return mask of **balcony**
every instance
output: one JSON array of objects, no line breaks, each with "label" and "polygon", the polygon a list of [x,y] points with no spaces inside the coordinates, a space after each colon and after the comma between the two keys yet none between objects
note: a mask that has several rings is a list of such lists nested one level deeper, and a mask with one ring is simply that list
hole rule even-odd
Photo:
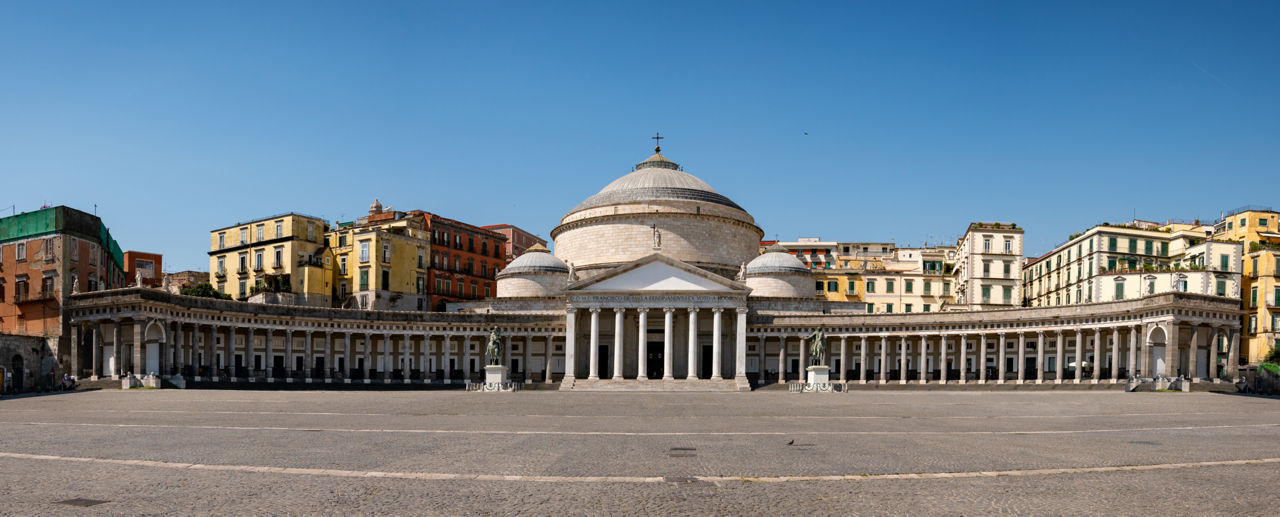
[{"label": "balcony", "polygon": [[226,271],[224,270],[219,270],[214,273],[215,278],[220,279],[225,279],[227,275]]},{"label": "balcony", "polygon": [[31,292],[15,293],[13,297],[13,303],[17,304],[28,303],[34,303],[47,301],[56,299],[53,290],[48,291],[42,290],[33,293]]},{"label": "balcony", "polygon": [[248,273],[248,268],[244,266],[242,266],[237,269],[237,274],[242,275],[244,275]]},{"label": "balcony", "polygon": [[312,257],[310,258],[304,257],[298,259],[297,266],[300,267],[323,267],[323,262],[322,258],[318,257]]}]

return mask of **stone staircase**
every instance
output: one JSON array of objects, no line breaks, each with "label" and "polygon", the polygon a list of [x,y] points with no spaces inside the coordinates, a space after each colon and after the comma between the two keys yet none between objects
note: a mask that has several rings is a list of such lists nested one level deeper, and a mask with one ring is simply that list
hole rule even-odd
[{"label": "stone staircase", "polygon": [[600,392],[727,392],[750,391],[750,386],[740,386],[734,379],[716,380],[701,379],[691,380],[647,380],[641,381],[633,379],[618,380],[601,379],[597,380],[578,379],[573,381],[561,383],[560,390],[565,391]]}]

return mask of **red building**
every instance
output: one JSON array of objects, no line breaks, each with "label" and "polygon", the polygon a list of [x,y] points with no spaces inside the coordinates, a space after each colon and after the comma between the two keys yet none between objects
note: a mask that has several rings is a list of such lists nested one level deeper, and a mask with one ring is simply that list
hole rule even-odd
[{"label": "red building", "polygon": [[545,247],[547,242],[533,234],[513,225],[507,224],[492,225],[484,226],[482,228],[496,232],[505,236],[507,240],[505,248],[505,252],[507,256],[506,263],[523,254],[527,249],[535,244],[540,244]]},{"label": "red building", "polygon": [[158,254],[138,251],[124,251],[125,279],[127,286],[136,286],[140,277],[143,286],[151,287],[160,285],[163,279],[162,266],[162,255]]},{"label": "red building", "polygon": [[445,310],[447,302],[482,299],[493,296],[496,291],[496,274],[507,262],[506,250],[507,238],[500,233],[423,211],[411,211],[409,216],[422,216],[432,237],[431,262],[427,279],[430,292],[430,305],[432,310],[441,311]]}]

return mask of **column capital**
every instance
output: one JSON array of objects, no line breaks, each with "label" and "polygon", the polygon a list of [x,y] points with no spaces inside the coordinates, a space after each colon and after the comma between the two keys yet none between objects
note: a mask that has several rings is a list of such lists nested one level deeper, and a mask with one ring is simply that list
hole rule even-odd
[{"label": "column capital", "polygon": [[675,312],[676,309],[672,307],[665,307],[662,309],[664,313],[671,313]]},{"label": "column capital", "polygon": [[686,310],[691,314],[697,313],[699,310],[699,308],[693,307],[686,308],[688,309]]},{"label": "column capital", "polygon": [[621,314],[623,313],[628,309],[620,307],[614,307],[616,308],[612,308],[612,311],[616,313],[617,314]]},{"label": "column capital", "polygon": [[641,307],[634,309],[639,313],[647,313],[650,309],[646,307]]},{"label": "column capital", "polygon": [[578,309],[574,307],[568,307],[564,311],[569,315],[575,315]]},{"label": "column capital", "polygon": [[715,307],[710,310],[714,313],[722,313],[724,309],[723,307]]},{"label": "column capital", "polygon": [[598,314],[601,310],[601,308],[599,307],[591,307],[590,309],[589,307],[589,312],[594,315],[594,314]]},{"label": "column capital", "polygon": [[1043,338],[1046,332],[1042,330],[1036,332],[1038,338]]},{"label": "column capital", "polygon": [[746,307],[736,307],[735,310],[738,314],[747,314],[750,310]]}]

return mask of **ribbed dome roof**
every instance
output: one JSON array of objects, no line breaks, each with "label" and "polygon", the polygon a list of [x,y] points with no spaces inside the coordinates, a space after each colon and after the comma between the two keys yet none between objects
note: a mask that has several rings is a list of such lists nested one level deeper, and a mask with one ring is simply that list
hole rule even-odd
[{"label": "ribbed dome roof", "polygon": [[571,212],[596,207],[620,203],[660,200],[687,200],[708,202],[743,210],[740,206],[714,190],[711,186],[694,176],[683,171],[678,165],[657,152],[644,161],[636,165],[632,172],[617,179],[606,186],[597,194],[590,197],[575,207]]},{"label": "ribbed dome roof", "polygon": [[806,274],[810,273],[809,268],[794,256],[788,253],[775,251],[765,253],[750,261],[746,266],[745,271],[746,275],[767,274],[782,274],[795,273]]},{"label": "ribbed dome roof", "polygon": [[558,273],[569,274],[569,269],[565,263],[550,253],[546,248],[536,244],[514,260],[497,274],[497,278],[518,274],[533,273]]}]

